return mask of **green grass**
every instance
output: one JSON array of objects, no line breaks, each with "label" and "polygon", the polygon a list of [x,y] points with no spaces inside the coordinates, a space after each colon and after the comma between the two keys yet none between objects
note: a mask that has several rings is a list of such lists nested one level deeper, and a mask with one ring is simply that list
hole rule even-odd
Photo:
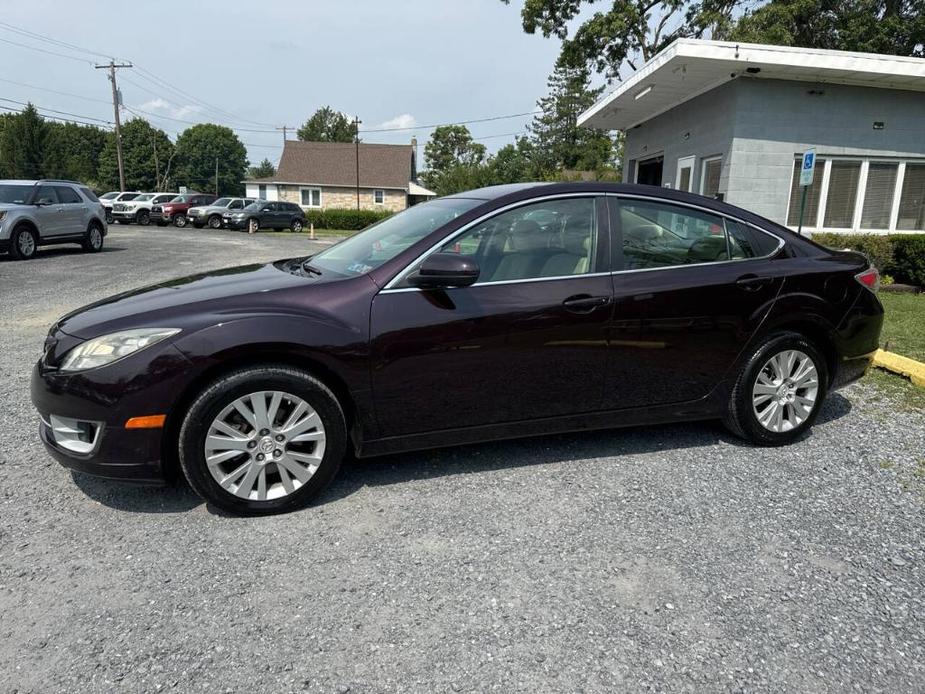
[{"label": "green grass", "polygon": [[872,384],[877,388],[886,402],[888,408],[884,409],[885,417],[897,407],[909,411],[925,411],[925,389],[913,385],[909,379],[875,367],[871,367],[862,381]]},{"label": "green grass", "polygon": [[925,362],[925,294],[914,294],[879,292],[879,297],[884,306],[885,312],[884,324],[881,336],[881,346],[889,345],[889,351]]},{"label": "green grass", "polygon": [[[329,238],[341,238],[353,235],[357,231],[347,230],[315,229],[315,235],[316,239]],[[297,233],[289,231],[258,231],[257,233],[261,235],[285,236],[292,237],[299,237],[310,241],[310,231],[306,228],[301,232]]]}]

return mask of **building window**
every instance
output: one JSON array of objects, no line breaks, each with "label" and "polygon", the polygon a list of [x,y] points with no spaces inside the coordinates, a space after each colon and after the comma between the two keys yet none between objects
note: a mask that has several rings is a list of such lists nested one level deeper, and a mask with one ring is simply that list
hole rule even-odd
[{"label": "building window", "polygon": [[384,190],[377,189],[373,191],[374,203],[379,205],[384,204],[385,194]]},{"label": "building window", "polygon": [[700,191],[701,195],[712,198],[717,197],[719,190],[720,178],[722,167],[722,157],[715,157],[702,160],[702,167]]},{"label": "building window", "polygon": [[[810,230],[891,231],[925,231],[925,161],[887,161],[865,158],[817,158],[813,184],[808,188],[802,226]],[[798,227],[802,190],[799,184],[800,160],[798,156],[794,162],[787,225],[794,228]]]},{"label": "building window", "polygon": [[693,192],[693,171],[695,162],[695,158],[691,156],[679,159],[677,165],[676,189],[681,191],[688,192]]},{"label": "building window", "polygon": [[316,208],[321,207],[321,188],[300,188],[301,204],[304,207],[314,207]]},{"label": "building window", "polygon": [[903,182],[899,203],[896,229],[904,231],[925,231],[925,163],[906,163],[905,168]]},{"label": "building window", "polygon": [[267,186],[264,184],[259,184],[258,187],[258,198],[266,200],[267,190]]}]

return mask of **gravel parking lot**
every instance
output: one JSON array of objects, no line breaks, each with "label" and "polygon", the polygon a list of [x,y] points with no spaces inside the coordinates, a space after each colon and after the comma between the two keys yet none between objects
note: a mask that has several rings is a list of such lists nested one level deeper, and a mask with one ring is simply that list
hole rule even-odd
[{"label": "gravel parking lot", "polygon": [[133,488],[66,472],[43,452],[27,388],[47,328],[59,315],[101,296],[195,271],[296,255],[312,246],[305,237],[113,226],[103,254],[87,255],[75,248],[43,249],[31,263],[0,260],[0,691],[146,691],[309,692],[924,691],[925,673],[925,412],[903,409],[866,381],[830,397],[812,436],[786,449],[755,449],[730,436],[716,423],[664,426],[491,444],[374,459],[349,465],[317,505],[289,515],[251,520],[215,514],[186,488]]}]

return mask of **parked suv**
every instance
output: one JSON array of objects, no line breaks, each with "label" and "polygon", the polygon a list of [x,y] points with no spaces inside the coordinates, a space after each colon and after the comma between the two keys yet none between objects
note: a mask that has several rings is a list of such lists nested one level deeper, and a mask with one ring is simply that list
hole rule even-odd
[{"label": "parked suv", "polygon": [[207,225],[215,230],[222,226],[222,215],[226,212],[232,212],[240,210],[256,201],[252,198],[223,197],[216,200],[210,205],[190,208],[187,213],[187,220],[197,229]]},{"label": "parked suv", "polygon": [[153,206],[150,219],[162,227],[171,223],[180,228],[187,226],[187,212],[192,207],[209,205],[217,199],[217,195],[197,193],[193,194],[183,194],[177,195],[170,201],[162,204]]},{"label": "parked suv", "polygon": [[270,202],[259,200],[237,212],[224,212],[223,217],[223,224],[232,229],[247,229],[249,233],[254,233],[262,228],[277,229],[290,229],[295,232],[300,232],[305,226],[305,213],[297,204],[289,202]]},{"label": "parked suv", "polygon": [[115,221],[125,223],[136,223],[146,227],[150,222],[150,217],[153,206],[167,202],[176,197],[176,193],[144,193],[130,200],[125,200],[113,203],[111,215]]},{"label": "parked suv", "polygon": [[112,191],[104,194],[99,197],[100,202],[105,210],[105,220],[107,224],[111,224],[114,220],[112,214],[113,205],[117,202],[123,202],[133,200],[143,193],[139,191],[124,192],[116,191]]},{"label": "parked suv", "polygon": [[55,180],[2,180],[0,184],[0,251],[6,251],[16,260],[33,258],[39,245],[63,243],[80,243],[87,252],[101,251],[107,230],[104,209],[99,199],[90,189],[76,182]]}]

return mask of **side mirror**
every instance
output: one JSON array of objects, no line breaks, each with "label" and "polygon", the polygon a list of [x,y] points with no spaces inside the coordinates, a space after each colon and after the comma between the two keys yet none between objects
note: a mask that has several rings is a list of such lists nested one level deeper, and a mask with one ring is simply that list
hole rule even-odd
[{"label": "side mirror", "polygon": [[425,289],[430,289],[471,286],[478,278],[481,271],[475,261],[457,253],[436,253],[426,258],[417,272],[408,278],[408,282],[413,286]]}]

